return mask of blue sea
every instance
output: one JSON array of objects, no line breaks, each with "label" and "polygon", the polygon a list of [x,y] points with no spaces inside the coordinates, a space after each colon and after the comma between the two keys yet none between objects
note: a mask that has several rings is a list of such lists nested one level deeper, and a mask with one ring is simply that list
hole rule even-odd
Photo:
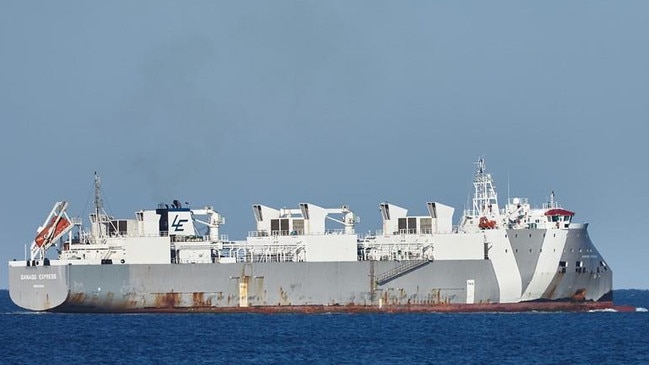
[{"label": "blue sea", "polygon": [[631,305],[639,309],[635,312],[543,313],[400,314],[97,314],[59,314],[26,312],[13,305],[6,291],[0,291],[1,364],[297,364],[617,364],[649,364],[649,291],[619,290],[615,292],[616,303]]}]

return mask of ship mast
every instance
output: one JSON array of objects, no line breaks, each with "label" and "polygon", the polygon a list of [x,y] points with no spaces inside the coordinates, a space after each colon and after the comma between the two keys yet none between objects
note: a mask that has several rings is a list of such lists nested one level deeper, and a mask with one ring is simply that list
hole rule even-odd
[{"label": "ship mast", "polygon": [[96,171],[94,174],[94,201],[95,213],[97,217],[99,217],[103,204],[101,197],[101,191],[100,193],[101,184],[100,179]]},{"label": "ship mast", "polygon": [[473,206],[471,213],[471,216],[476,217],[483,217],[496,218],[499,214],[497,195],[491,174],[486,172],[486,166],[484,158],[480,157],[476,163],[477,167],[473,182],[474,187]]},{"label": "ship mast", "polygon": [[94,211],[91,215],[92,229],[93,236],[98,237],[102,237],[107,234],[106,229],[108,228],[106,224],[101,224],[109,222],[108,218],[103,208],[103,201],[101,197],[101,181],[99,176],[96,171],[94,174]]}]

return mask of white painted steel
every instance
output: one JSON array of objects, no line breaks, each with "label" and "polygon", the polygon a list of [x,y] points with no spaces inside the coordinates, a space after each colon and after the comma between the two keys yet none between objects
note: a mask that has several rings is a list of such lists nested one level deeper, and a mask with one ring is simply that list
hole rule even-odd
[{"label": "white painted steel", "polygon": [[540,299],[557,273],[560,259],[563,253],[567,237],[568,230],[564,229],[551,229],[547,231],[543,244],[543,248],[539,255],[535,271],[531,280],[521,297],[522,300],[531,300]]},{"label": "white painted steel", "polygon": [[521,275],[510,242],[506,236],[506,231],[502,230],[484,230],[484,238],[488,245],[489,249],[488,254],[494,269],[500,291],[500,303],[512,303],[520,301],[522,290],[522,286]]},{"label": "white painted steel", "polygon": [[466,298],[466,304],[473,304],[475,300],[475,280],[473,279],[468,279],[466,283],[466,293],[467,291]]}]

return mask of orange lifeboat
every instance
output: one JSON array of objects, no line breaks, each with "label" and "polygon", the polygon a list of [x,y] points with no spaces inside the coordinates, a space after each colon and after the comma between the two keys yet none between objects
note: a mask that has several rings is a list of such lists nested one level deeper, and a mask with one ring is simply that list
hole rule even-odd
[{"label": "orange lifeboat", "polygon": [[[38,247],[42,247],[45,242],[50,240],[55,239],[65,231],[69,227],[71,223],[68,219],[61,217],[53,217],[49,224],[40,231],[34,240],[34,241]],[[53,232],[50,231],[53,229]]]},{"label": "orange lifeboat", "polygon": [[482,218],[481,216],[478,226],[482,229],[491,229],[495,228],[496,224],[496,221],[490,220],[485,216],[483,216]]}]

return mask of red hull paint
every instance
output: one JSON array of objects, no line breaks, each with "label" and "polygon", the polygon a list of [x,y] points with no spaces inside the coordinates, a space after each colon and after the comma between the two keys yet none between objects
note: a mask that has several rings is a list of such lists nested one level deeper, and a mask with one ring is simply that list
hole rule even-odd
[{"label": "red hull paint", "polygon": [[148,308],[117,308],[113,310],[106,308],[93,308],[77,306],[64,306],[53,309],[52,311],[70,312],[108,312],[131,313],[270,313],[361,313],[461,313],[488,312],[584,312],[592,310],[615,309],[613,302],[524,302],[520,303],[474,304],[405,305],[394,306],[385,305],[380,308],[376,306],[352,305],[339,305],[325,306],[321,305],[285,306],[220,307],[170,307]]},{"label": "red hull paint", "polygon": [[636,312],[636,307],[627,305],[617,305],[612,308],[614,309],[618,312]]}]

